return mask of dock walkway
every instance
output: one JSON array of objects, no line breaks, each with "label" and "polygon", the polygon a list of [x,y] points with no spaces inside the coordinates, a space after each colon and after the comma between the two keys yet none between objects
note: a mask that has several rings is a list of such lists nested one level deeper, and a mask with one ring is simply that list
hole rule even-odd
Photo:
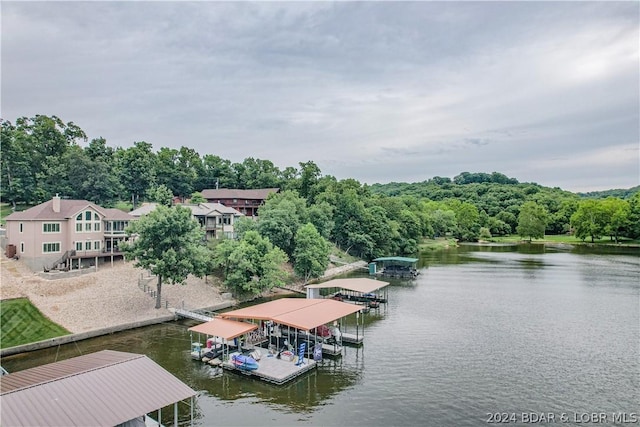
[{"label": "dock walkway", "polygon": [[[262,357],[258,362],[258,369],[251,371],[243,370],[238,368],[230,362],[231,357],[221,365],[225,369],[249,376],[254,376],[264,381],[279,385],[283,384],[317,367],[314,360],[306,358],[303,359],[304,363],[300,365],[296,365],[293,361],[289,361],[278,358],[272,355]],[[240,353],[232,353],[232,355]]]}]

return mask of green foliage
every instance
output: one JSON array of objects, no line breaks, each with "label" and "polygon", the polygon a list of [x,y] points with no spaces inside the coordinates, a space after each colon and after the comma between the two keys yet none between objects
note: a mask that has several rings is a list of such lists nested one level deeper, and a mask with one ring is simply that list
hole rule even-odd
[{"label": "green foliage", "polygon": [[116,176],[123,186],[125,191],[131,198],[134,208],[136,207],[140,196],[145,194],[154,182],[156,174],[156,155],[153,153],[151,144],[144,142],[135,142],[133,146],[125,150],[121,148],[117,149],[114,156]]},{"label": "green foliage", "polygon": [[480,230],[479,235],[479,239],[484,240],[490,240],[492,237],[492,235],[489,228],[485,227],[481,227]]},{"label": "green foliage", "polygon": [[234,221],[234,231],[238,239],[242,239],[244,235],[247,231],[258,231],[258,224],[255,220],[245,217],[240,217]]},{"label": "green foliage", "polygon": [[261,235],[266,237],[275,245],[283,250],[287,255],[292,256],[295,246],[294,237],[300,225],[308,221],[308,215],[306,201],[298,196],[297,192],[293,191],[286,191],[276,194],[271,194],[263,206],[259,210],[259,216],[258,229]]},{"label": "green foliage", "polygon": [[597,200],[590,199],[592,200],[585,200],[580,202],[577,210],[571,217],[571,224],[577,237],[584,241],[589,236],[591,239],[592,244],[595,239],[599,239],[605,232],[606,223],[607,219],[603,204]]},{"label": "green foliage", "polygon": [[162,184],[161,185],[150,188],[147,193],[147,197],[153,202],[155,202],[167,207],[172,206],[173,202],[173,193],[166,185]]},{"label": "green foliage", "polygon": [[631,207],[628,201],[612,197],[608,197],[600,202],[605,213],[607,220],[604,230],[605,233],[615,239],[615,242],[618,243],[620,235],[624,233],[627,228],[629,221],[629,217],[631,213]]},{"label": "green foliage", "polygon": [[192,192],[190,199],[190,203],[195,204],[206,203],[207,201],[203,196],[201,192],[194,192],[193,194]]},{"label": "green foliage", "polygon": [[294,264],[294,270],[297,275],[303,279],[305,284],[312,278],[317,278],[323,275],[329,263],[329,245],[316,229],[311,223],[307,223],[298,229],[295,236],[295,249],[293,254]]},{"label": "green foliage", "polygon": [[263,237],[254,230],[245,232],[241,240],[224,240],[215,247],[214,260],[214,266],[222,269],[225,285],[237,293],[244,293],[257,294],[277,286],[282,286],[286,277],[286,272],[280,267],[289,259],[281,249],[274,247],[268,239]]},{"label": "green foliage", "polygon": [[0,301],[0,348],[6,348],[31,343],[70,334],[71,333],[64,328],[52,322],[47,318],[26,298],[19,298],[17,299],[9,299]]},{"label": "green foliage", "polygon": [[127,259],[135,261],[135,266],[146,269],[158,277],[157,290],[156,308],[161,308],[161,289],[163,281],[167,280],[172,284],[183,283],[190,273],[202,278],[211,269],[210,258],[203,241],[204,235],[198,222],[191,217],[191,210],[180,206],[170,208],[159,204],[153,211],[130,224],[126,231],[131,240],[126,244],[122,245],[122,249]]},{"label": "green foliage", "polygon": [[518,217],[518,225],[516,230],[519,236],[523,238],[529,238],[529,242],[534,238],[539,239],[544,237],[548,215],[546,208],[531,201],[523,204]]}]

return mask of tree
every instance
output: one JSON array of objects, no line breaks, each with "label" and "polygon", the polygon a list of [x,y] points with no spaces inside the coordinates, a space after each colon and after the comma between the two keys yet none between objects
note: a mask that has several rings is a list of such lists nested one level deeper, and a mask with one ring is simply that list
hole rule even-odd
[{"label": "tree", "polygon": [[523,204],[518,217],[518,225],[516,229],[517,234],[524,238],[528,237],[530,243],[533,238],[543,238],[546,226],[548,215],[547,211],[544,207],[534,202],[530,201]]},{"label": "tree", "polygon": [[583,240],[590,236],[592,244],[595,239],[599,239],[605,232],[606,222],[606,212],[603,207],[603,204],[598,200],[585,200],[580,202],[577,210],[571,217],[571,224],[575,231],[575,236]]},{"label": "tree", "polygon": [[314,200],[316,194],[315,187],[321,175],[321,169],[312,161],[303,162],[299,162],[300,170],[300,183],[299,190],[301,197],[307,200],[307,203],[311,204]]},{"label": "tree", "polygon": [[116,168],[119,178],[125,189],[131,197],[132,203],[135,209],[139,196],[144,194],[155,181],[156,161],[156,155],[153,153],[151,144],[144,142],[135,142],[133,147],[117,150],[115,154],[116,162]]},{"label": "tree", "polygon": [[283,286],[286,273],[281,267],[283,263],[287,262],[288,258],[282,250],[276,247],[267,239],[254,230],[245,232],[241,240],[224,240],[215,247],[214,265],[223,269],[224,281],[227,286],[236,291],[258,294],[275,286]]},{"label": "tree", "polygon": [[620,234],[625,232],[627,228],[630,212],[631,214],[631,208],[629,202],[615,197],[609,197],[601,201],[604,210],[608,219],[607,224],[605,227],[605,232],[618,243]]},{"label": "tree", "polygon": [[150,188],[147,193],[148,197],[152,201],[168,207],[172,206],[173,202],[173,193],[166,185],[162,184],[155,187]]},{"label": "tree", "polygon": [[123,245],[123,249],[126,259],[135,261],[134,265],[148,270],[158,277],[155,309],[161,308],[161,293],[163,281],[167,280],[172,284],[183,283],[190,273],[200,277],[205,275],[209,266],[207,250],[203,243],[204,235],[198,222],[192,218],[190,209],[178,206],[170,208],[160,205],[153,211],[130,224],[125,233],[131,238],[129,243]]},{"label": "tree", "polygon": [[259,212],[258,229],[261,235],[268,238],[273,244],[284,250],[287,255],[291,256],[294,250],[295,244],[294,240],[295,234],[301,224],[308,222],[308,214],[305,200],[299,197],[296,191],[287,191],[270,195],[263,206],[259,207]]},{"label": "tree", "polygon": [[203,196],[201,192],[194,192],[193,194],[192,192],[190,199],[190,203],[195,204],[206,203],[207,201]]},{"label": "tree", "polygon": [[329,245],[326,241],[311,223],[307,223],[298,229],[295,236],[295,249],[293,254],[294,264],[294,270],[297,275],[303,279],[305,285],[312,278],[317,278],[322,276],[326,269],[329,262]]}]

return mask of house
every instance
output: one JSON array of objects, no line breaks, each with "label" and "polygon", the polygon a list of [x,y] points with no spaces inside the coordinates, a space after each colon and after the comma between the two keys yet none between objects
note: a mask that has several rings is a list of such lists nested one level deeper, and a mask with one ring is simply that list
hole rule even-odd
[{"label": "house", "polygon": [[57,268],[72,269],[95,265],[100,261],[123,256],[118,247],[126,237],[124,231],[132,217],[121,210],[104,208],[86,200],[72,200],[62,199],[57,195],[50,200],[26,210],[12,213],[6,217],[6,235],[4,241],[8,254],[10,248],[28,267],[35,271],[47,270]]},{"label": "house", "polygon": [[258,208],[263,205],[269,194],[279,192],[279,188],[267,188],[263,189],[205,189],[201,192],[203,197],[210,203],[219,203],[225,206],[234,208],[235,209],[248,217],[257,217]]},{"label": "house", "polygon": [[[182,206],[190,209],[194,218],[197,219],[200,224],[206,232],[206,240],[223,237],[231,238],[235,238],[234,225],[236,220],[244,215],[235,209],[223,205],[219,203],[202,203],[198,204],[186,204]],[[139,208],[133,211],[129,212],[129,215],[136,218],[149,213],[156,208],[157,203],[145,203]]]}]

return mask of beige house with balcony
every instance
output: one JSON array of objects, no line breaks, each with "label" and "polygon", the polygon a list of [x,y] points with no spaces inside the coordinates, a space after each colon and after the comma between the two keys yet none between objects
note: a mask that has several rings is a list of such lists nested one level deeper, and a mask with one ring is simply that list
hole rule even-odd
[{"label": "beige house with balcony", "polygon": [[56,195],[51,200],[20,212],[14,212],[6,217],[6,235],[4,243],[7,248],[13,245],[12,251],[33,271],[57,269],[71,270],[91,266],[96,266],[101,262],[121,258],[123,254],[119,250],[120,243],[126,238],[124,229],[133,218],[127,213],[117,209],[107,209],[85,200],[65,200]]},{"label": "beige house with balcony", "polygon": [[[229,238],[235,238],[234,224],[237,219],[244,216],[241,212],[233,208],[225,206],[219,203],[201,203],[199,204],[185,204],[181,206],[188,208],[192,211],[192,216],[199,222],[206,234],[205,236],[206,240],[215,239],[224,237]],[[146,203],[136,210],[129,212],[129,215],[136,218],[149,213],[156,208],[157,203]]]}]

